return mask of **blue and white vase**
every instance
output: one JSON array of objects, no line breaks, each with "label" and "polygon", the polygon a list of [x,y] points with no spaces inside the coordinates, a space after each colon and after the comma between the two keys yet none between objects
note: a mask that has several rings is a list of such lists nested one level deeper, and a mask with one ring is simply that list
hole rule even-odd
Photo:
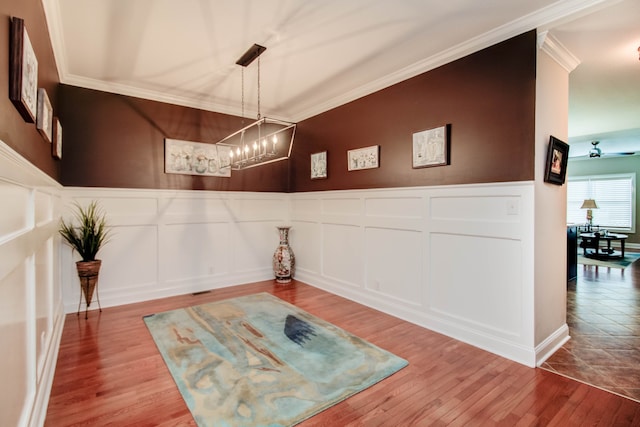
[{"label": "blue and white vase", "polygon": [[287,283],[291,282],[295,267],[295,256],[288,242],[288,234],[291,227],[283,226],[279,228],[278,226],[280,242],[273,255],[273,267],[275,278],[277,283]]}]

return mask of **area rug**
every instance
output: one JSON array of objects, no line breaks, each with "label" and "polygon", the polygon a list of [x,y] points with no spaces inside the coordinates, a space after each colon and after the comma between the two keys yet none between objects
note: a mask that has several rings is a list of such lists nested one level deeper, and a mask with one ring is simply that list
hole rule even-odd
[{"label": "area rug", "polygon": [[578,255],[578,264],[596,266],[616,268],[624,269],[640,258],[640,253],[628,252],[625,251],[625,257],[621,259],[601,260],[590,258],[584,257],[580,252]]},{"label": "area rug", "polygon": [[267,293],[262,293],[145,316],[144,320],[198,426],[289,426],[294,425],[341,401],[375,384],[406,366],[408,362],[378,347]]}]

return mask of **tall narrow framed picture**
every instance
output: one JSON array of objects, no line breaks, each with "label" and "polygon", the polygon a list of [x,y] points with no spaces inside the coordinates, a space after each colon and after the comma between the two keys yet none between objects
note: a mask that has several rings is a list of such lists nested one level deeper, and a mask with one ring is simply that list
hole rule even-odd
[{"label": "tall narrow framed picture", "polygon": [[450,129],[450,125],[444,125],[439,127],[417,132],[413,134],[412,168],[421,168],[448,165],[450,161],[449,157],[450,147],[450,143],[449,139]]},{"label": "tall narrow framed picture", "polygon": [[10,41],[9,97],[12,102],[25,121],[31,123],[35,122],[36,118],[37,105],[38,65],[37,59],[29,38],[23,19],[13,17],[11,22]]},{"label": "tall narrow framed picture", "polygon": [[322,179],[327,178],[327,151],[320,152],[311,154],[311,179]]},{"label": "tall narrow framed picture", "polygon": [[52,106],[46,91],[43,87],[38,90],[37,112],[36,127],[47,142],[52,143],[53,141],[53,111]]},{"label": "tall narrow framed picture", "polygon": [[57,159],[62,159],[62,127],[60,122],[58,118],[54,116],[53,121],[53,131],[52,135],[53,137],[52,152],[52,156]]},{"label": "tall narrow framed picture", "polygon": [[352,171],[375,168],[379,168],[379,146],[376,145],[357,149],[348,150],[348,171]]},{"label": "tall narrow framed picture", "polygon": [[558,185],[563,185],[565,181],[569,150],[569,145],[554,136],[550,136],[550,141],[548,147],[544,181],[547,182]]}]

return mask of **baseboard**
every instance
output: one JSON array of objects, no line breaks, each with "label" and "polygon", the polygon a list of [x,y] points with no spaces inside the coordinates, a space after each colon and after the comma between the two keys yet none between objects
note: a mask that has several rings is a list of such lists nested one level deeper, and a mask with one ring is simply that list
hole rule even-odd
[{"label": "baseboard", "polygon": [[336,281],[323,277],[311,272],[299,270],[295,278],[309,285],[337,295],[433,331],[529,367],[535,367],[536,353],[534,348],[506,340],[502,337],[491,336],[485,332],[474,330],[451,322],[446,319],[442,319],[435,315],[428,314],[415,307],[408,307],[382,294],[378,295],[373,292],[355,287],[347,287]]},{"label": "baseboard", "polygon": [[[140,286],[140,290],[130,289],[123,291],[106,293],[100,294],[100,304],[101,308],[105,308],[148,301],[163,298],[188,294],[267,280],[273,279],[273,271],[268,268],[264,268],[258,270],[230,275],[225,275],[218,277],[209,277],[197,279],[191,279],[176,281],[170,283],[160,284],[152,287],[146,286]],[[76,313],[78,309],[78,304],[77,303],[66,303],[64,309],[66,313]],[[99,309],[95,295],[94,300],[89,308],[89,312]],[[79,310],[84,312],[85,308],[83,300]]]},{"label": "baseboard", "polygon": [[535,351],[536,355],[536,366],[540,366],[570,339],[568,325],[565,323],[546,339],[536,347]]}]

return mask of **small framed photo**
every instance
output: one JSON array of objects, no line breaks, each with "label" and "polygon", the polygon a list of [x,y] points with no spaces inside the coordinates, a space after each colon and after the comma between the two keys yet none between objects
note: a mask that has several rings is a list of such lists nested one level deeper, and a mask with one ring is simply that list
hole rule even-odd
[{"label": "small framed photo", "polygon": [[327,151],[320,152],[311,154],[311,179],[322,179],[327,178]]},{"label": "small framed photo", "polygon": [[53,121],[53,131],[52,135],[53,137],[52,152],[52,156],[57,159],[62,159],[62,127],[60,122],[58,118],[54,116]]},{"label": "small framed photo", "polygon": [[448,165],[450,161],[449,156],[450,146],[449,135],[450,125],[445,125],[439,127],[418,132],[413,134],[413,144],[412,167],[417,168],[430,167]]},{"label": "small framed photo", "polygon": [[349,150],[347,151],[348,158],[348,170],[351,171],[366,169],[377,168],[379,167],[379,146],[377,145],[357,149]]},{"label": "small framed photo", "polygon": [[569,150],[569,145],[566,143],[553,136],[550,136],[550,140],[548,148],[546,164],[544,181],[547,182],[558,185],[563,185],[565,181]]},{"label": "small framed photo", "polygon": [[53,109],[45,89],[42,88],[38,89],[37,114],[36,127],[47,142],[52,143],[53,139]]},{"label": "small framed photo", "polygon": [[31,123],[35,122],[36,118],[37,102],[38,64],[37,59],[29,38],[23,19],[13,17],[11,22],[10,41],[9,98],[26,122]]}]

